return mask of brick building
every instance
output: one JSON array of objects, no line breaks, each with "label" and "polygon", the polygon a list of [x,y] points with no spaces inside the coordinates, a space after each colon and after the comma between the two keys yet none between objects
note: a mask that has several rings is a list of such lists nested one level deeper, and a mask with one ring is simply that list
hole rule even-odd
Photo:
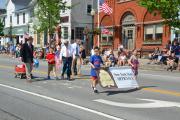
[{"label": "brick building", "polygon": [[[146,9],[138,5],[137,0],[105,0],[112,9],[113,7],[113,13],[109,15],[105,14],[102,11],[100,14],[100,26],[101,30],[104,29],[109,29],[110,33],[113,33],[111,34],[102,34],[101,32],[99,44],[102,48],[112,48],[117,49],[117,48],[119,44],[123,44],[126,49],[130,49],[131,50],[135,48],[139,49],[140,48],[153,48],[158,47],[162,48],[170,39],[170,31],[169,27],[162,24],[163,20],[160,15],[159,12],[155,17],[154,14],[150,14]],[[98,41],[96,36],[96,38],[94,42],[94,44],[98,45]],[[95,23],[97,23],[97,15],[95,18]]]}]

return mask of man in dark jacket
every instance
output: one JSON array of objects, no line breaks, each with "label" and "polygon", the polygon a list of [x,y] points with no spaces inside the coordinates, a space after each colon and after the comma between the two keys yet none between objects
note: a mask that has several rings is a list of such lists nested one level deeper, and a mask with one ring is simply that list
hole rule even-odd
[{"label": "man in dark jacket", "polygon": [[31,71],[32,73],[33,59],[34,46],[32,45],[33,39],[32,37],[28,37],[30,38],[25,38],[25,42],[22,46],[21,50],[20,51],[20,56],[23,63],[24,61],[26,68],[26,76],[27,82],[33,82],[31,81],[32,75]]}]

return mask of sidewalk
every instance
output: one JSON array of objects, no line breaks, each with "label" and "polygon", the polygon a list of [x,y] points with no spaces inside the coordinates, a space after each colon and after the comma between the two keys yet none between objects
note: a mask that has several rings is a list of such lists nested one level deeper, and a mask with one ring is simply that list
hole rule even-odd
[{"label": "sidewalk", "polygon": [[150,64],[146,64],[150,61],[147,59],[139,59],[140,65],[140,69],[145,70],[150,70],[161,71],[165,71],[166,70],[166,66],[164,65]]},{"label": "sidewalk", "polygon": [[[142,70],[146,70],[161,71],[166,71],[166,66],[164,65],[150,64],[146,64],[150,61],[147,59],[139,59],[140,65],[140,69]],[[43,65],[47,64],[46,60],[45,59],[41,59],[39,60],[41,65],[42,63]],[[7,55],[4,55],[0,54],[0,58],[3,57],[11,58]],[[89,65],[83,65],[83,68],[88,69],[89,69]],[[173,72],[180,72],[178,70],[174,70]],[[87,58],[88,60],[88,57]]]}]

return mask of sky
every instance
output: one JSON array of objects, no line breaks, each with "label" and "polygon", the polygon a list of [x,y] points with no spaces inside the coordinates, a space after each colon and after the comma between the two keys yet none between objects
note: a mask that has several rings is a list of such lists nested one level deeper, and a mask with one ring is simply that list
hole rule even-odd
[{"label": "sky", "polygon": [[0,8],[5,8],[5,4],[7,0],[0,0]]}]

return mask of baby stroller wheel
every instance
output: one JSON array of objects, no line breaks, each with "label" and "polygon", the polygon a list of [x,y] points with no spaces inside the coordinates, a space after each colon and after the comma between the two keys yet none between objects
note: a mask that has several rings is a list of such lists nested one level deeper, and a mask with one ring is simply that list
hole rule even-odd
[{"label": "baby stroller wheel", "polygon": [[24,75],[22,73],[20,76],[20,79],[23,79]]},{"label": "baby stroller wheel", "polygon": [[17,78],[17,74],[15,72],[15,78]]}]

